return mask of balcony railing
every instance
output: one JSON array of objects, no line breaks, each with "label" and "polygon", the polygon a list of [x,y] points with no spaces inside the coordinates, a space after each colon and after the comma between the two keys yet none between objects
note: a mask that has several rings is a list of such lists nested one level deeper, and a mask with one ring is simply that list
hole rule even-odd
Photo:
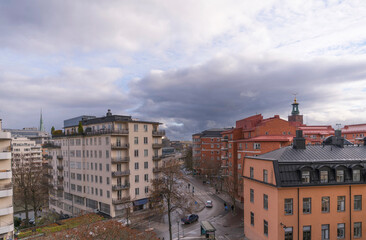
[{"label": "balcony railing", "polygon": [[112,190],[115,191],[121,190],[128,189],[130,188],[130,184],[128,183],[124,185],[114,185],[112,186]]},{"label": "balcony railing", "polygon": [[112,203],[115,204],[120,204],[125,203],[130,201],[130,196],[127,197],[119,198],[112,199]]},{"label": "balcony railing", "polygon": [[57,184],[57,190],[64,190],[64,186],[59,184],[58,186]]},{"label": "balcony railing", "polygon": [[14,225],[12,224],[1,223],[0,226],[0,234],[4,234],[6,233],[13,232],[14,230]]},{"label": "balcony railing", "polygon": [[160,143],[153,143],[152,146],[154,148],[162,148],[162,144]]},{"label": "balcony railing", "polygon": [[223,151],[227,151],[229,149],[226,147],[222,147],[221,150]]},{"label": "balcony railing", "polygon": [[162,156],[160,155],[156,156],[153,156],[152,160],[153,158],[153,161],[157,161],[161,160]]},{"label": "balcony railing", "polygon": [[228,165],[221,165],[221,168],[228,168]]},{"label": "balcony railing", "polygon": [[228,138],[221,138],[221,141],[224,142],[228,142]]},{"label": "balcony railing", "polygon": [[129,157],[118,157],[116,158],[111,158],[112,163],[127,163],[131,160],[130,159]]},{"label": "balcony railing", "polygon": [[63,156],[62,155],[58,155],[57,158],[59,160],[63,160]]},{"label": "balcony railing", "polygon": [[221,159],[224,160],[228,160],[228,156],[221,156]]},{"label": "balcony railing", "polygon": [[64,179],[64,177],[62,176],[58,176],[58,180],[61,181],[65,180]]},{"label": "balcony railing", "polygon": [[0,160],[7,160],[11,159],[11,153],[9,148],[9,151],[6,150],[6,149],[2,151],[0,149]]},{"label": "balcony railing", "polygon": [[115,177],[126,176],[130,175],[130,170],[126,170],[128,171],[116,171],[112,172],[112,177]]},{"label": "balcony railing", "polygon": [[0,185],[0,191],[5,190],[9,190],[13,188],[13,187],[12,183],[8,183],[6,184]]},{"label": "balcony railing", "polygon": [[164,130],[160,130],[158,131],[153,131],[152,134],[154,137],[158,137],[163,136],[165,135],[165,131]]},{"label": "balcony railing", "polygon": [[129,134],[129,130],[127,129],[114,130],[110,129],[100,129],[102,130],[93,131],[89,131],[85,132],[85,135],[98,135],[105,134],[122,135],[127,135]]},{"label": "balcony railing", "polygon": [[57,169],[61,171],[65,168],[61,165],[58,165],[57,168]]},{"label": "balcony railing", "polygon": [[53,176],[51,174],[47,173],[43,175],[47,178],[53,178]]},{"label": "balcony railing", "polygon": [[129,144],[128,143],[126,144],[111,144],[111,148],[114,149],[128,149],[129,148]]},{"label": "balcony railing", "polygon": [[47,168],[52,169],[53,169],[53,166],[51,164],[47,164]]},{"label": "balcony railing", "polygon": [[153,173],[156,173],[161,172],[161,168],[159,167],[154,167],[153,169]]}]

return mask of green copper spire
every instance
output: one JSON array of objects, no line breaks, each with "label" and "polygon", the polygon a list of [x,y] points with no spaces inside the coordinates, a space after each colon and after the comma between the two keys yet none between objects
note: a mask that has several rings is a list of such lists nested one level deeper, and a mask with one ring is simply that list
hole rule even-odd
[{"label": "green copper spire", "polygon": [[294,103],[292,105],[292,110],[291,114],[294,115],[299,115],[300,112],[299,111],[298,107],[299,103],[297,103],[296,97],[295,95]]},{"label": "green copper spire", "polygon": [[44,128],[42,114],[42,110],[41,108],[40,121],[39,131],[44,131]]}]

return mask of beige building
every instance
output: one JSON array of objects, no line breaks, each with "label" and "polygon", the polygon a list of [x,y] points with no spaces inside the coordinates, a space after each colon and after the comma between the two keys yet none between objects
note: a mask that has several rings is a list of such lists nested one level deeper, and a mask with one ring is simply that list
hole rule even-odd
[{"label": "beige building", "polygon": [[18,163],[22,160],[26,162],[32,160],[33,164],[37,164],[38,163],[41,167],[42,163],[42,147],[33,140],[31,140],[25,137],[12,137],[11,145],[12,151],[13,167],[15,167],[17,162]]},{"label": "beige building", "polygon": [[11,146],[10,148],[11,140],[11,134],[7,132],[2,131],[1,118],[0,120],[0,239],[11,239],[13,236],[14,227],[13,220],[13,193],[12,182],[11,159]]},{"label": "beige building", "polygon": [[[129,116],[113,115],[109,110],[105,117],[82,116],[64,121],[64,134],[53,136],[54,144],[49,145],[49,164],[51,181],[50,202],[50,209],[60,213],[74,215],[98,210],[113,217],[123,216],[127,208],[136,211],[149,207],[149,196],[151,188],[151,180],[159,175],[161,163],[161,157],[162,137],[165,133],[159,130],[159,123],[135,120]],[[82,123],[83,133],[79,132],[78,127],[80,121]]]}]

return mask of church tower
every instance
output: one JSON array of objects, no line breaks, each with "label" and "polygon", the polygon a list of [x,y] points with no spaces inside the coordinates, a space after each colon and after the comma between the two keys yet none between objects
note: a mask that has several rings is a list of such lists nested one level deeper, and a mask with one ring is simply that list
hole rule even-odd
[{"label": "church tower", "polygon": [[299,126],[303,124],[303,115],[300,115],[299,106],[298,108],[299,104],[297,101],[295,96],[294,103],[292,103],[292,111],[290,116],[288,116],[288,121],[291,122],[295,123],[295,125]]},{"label": "church tower", "polygon": [[42,114],[42,110],[41,108],[40,121],[39,131],[44,132],[45,131],[44,128]]}]

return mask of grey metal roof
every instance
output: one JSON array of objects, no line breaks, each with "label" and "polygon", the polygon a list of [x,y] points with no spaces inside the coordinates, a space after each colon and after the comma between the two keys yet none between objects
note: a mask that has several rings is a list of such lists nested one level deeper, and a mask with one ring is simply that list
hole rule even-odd
[{"label": "grey metal roof", "polygon": [[278,160],[278,162],[314,162],[343,161],[362,160],[366,161],[366,146],[344,146],[343,148],[331,145],[324,145],[326,146],[318,145],[313,146],[306,146],[306,149],[295,149],[291,146],[286,147],[269,152],[255,157],[248,157],[251,158],[270,160]]}]

